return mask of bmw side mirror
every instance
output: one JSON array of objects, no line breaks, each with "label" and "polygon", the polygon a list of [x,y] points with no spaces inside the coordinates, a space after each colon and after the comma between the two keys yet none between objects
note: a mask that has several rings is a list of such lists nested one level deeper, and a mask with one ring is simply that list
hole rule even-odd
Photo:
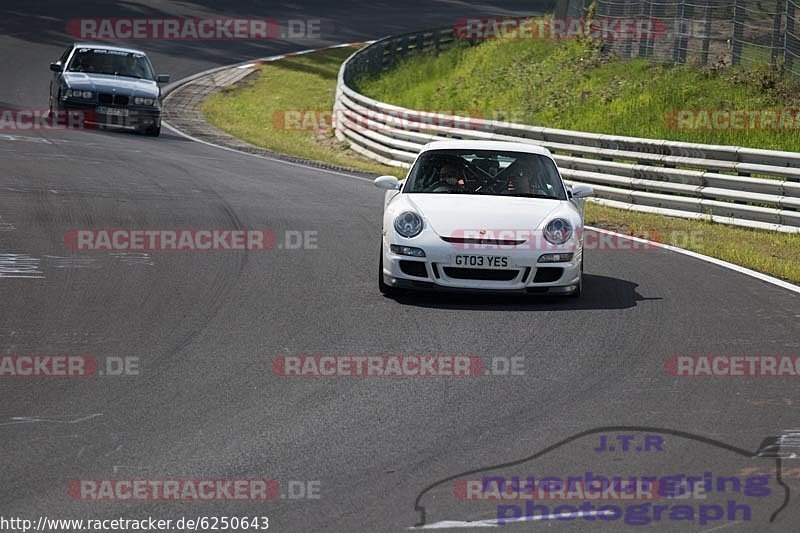
[{"label": "bmw side mirror", "polygon": [[377,178],[373,182],[376,187],[383,189],[392,190],[396,190],[400,189],[401,184],[399,180],[394,176],[389,175],[385,175]]},{"label": "bmw side mirror", "polygon": [[582,184],[574,184],[571,190],[571,194],[573,198],[584,198],[592,196],[594,191],[592,187],[588,185]]},{"label": "bmw side mirror", "polygon": [[168,83],[170,80],[170,75],[165,74],[161,74],[157,76],[157,83]]},{"label": "bmw side mirror", "polygon": [[54,72],[60,72],[62,71],[62,67],[60,61],[56,62],[50,63],[50,70]]}]

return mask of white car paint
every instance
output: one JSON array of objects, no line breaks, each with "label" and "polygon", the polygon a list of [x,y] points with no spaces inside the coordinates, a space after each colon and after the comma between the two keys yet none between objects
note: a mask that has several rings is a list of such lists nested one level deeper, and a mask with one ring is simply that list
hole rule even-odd
[{"label": "white car paint", "polygon": [[[404,184],[390,177],[381,177],[375,180],[376,185],[387,190],[385,197],[381,251],[382,259],[381,280],[384,293],[394,288],[420,288],[533,292],[545,292],[561,294],[580,294],[581,287],[583,218],[582,200],[575,198],[564,200],[476,194],[403,193]],[[509,262],[506,277],[517,271],[513,279],[463,279],[464,271],[450,270],[458,267],[456,256],[464,255],[491,257],[506,257]],[[418,156],[431,151],[457,149],[535,153],[552,159],[550,152],[544,148],[529,144],[488,141],[441,141],[426,145]],[[565,244],[557,246],[546,242],[542,233],[546,225],[555,218],[567,220],[573,228],[572,236]],[[403,237],[393,228],[396,217],[406,211],[413,211],[423,219],[423,228],[420,234],[410,238]],[[526,234],[531,235],[523,245],[463,244],[448,242],[443,239],[476,236],[481,229],[488,233],[481,238],[513,238],[524,239]],[[543,264],[538,262],[542,254],[572,251],[574,255],[571,261]],[[424,263],[426,276],[413,276],[403,272],[400,261],[416,261]],[[391,245],[410,246],[424,250],[426,257],[421,258],[395,254],[390,249]],[[553,281],[534,281],[542,268],[561,269],[562,274]],[[592,191],[584,186],[579,195],[588,196]],[[460,272],[459,277],[448,276],[448,272]]]}]

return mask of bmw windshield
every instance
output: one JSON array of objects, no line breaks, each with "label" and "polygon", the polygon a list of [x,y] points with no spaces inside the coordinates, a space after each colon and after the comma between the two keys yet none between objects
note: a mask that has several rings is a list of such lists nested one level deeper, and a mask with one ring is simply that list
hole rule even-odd
[{"label": "bmw windshield", "polygon": [[90,74],[100,74],[113,75],[154,81],[154,75],[149,62],[143,54],[114,50],[83,48],[78,48],[74,54],[67,68],[67,72],[80,72]]},{"label": "bmw windshield", "polygon": [[535,153],[464,150],[433,150],[421,155],[411,171],[403,191],[407,193],[471,194],[515,196],[566,200],[567,196],[561,178],[555,165],[549,157]]}]

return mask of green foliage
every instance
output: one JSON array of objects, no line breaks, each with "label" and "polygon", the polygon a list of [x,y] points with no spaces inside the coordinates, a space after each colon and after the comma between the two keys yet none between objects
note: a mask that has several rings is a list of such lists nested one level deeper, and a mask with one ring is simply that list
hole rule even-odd
[{"label": "green foliage", "polygon": [[380,76],[359,80],[358,89],[371,97],[406,107],[433,111],[472,110],[486,117],[550,127],[592,132],[715,144],[726,144],[795,151],[800,149],[800,123],[789,129],[677,129],[670,117],[680,110],[778,110],[800,106],[800,90],[777,69],[768,67],[739,68],[660,64],[638,59],[622,60],[602,55],[596,42],[585,40],[554,41],[498,39],[475,46],[462,45],[436,56],[426,55],[413,57]]}]

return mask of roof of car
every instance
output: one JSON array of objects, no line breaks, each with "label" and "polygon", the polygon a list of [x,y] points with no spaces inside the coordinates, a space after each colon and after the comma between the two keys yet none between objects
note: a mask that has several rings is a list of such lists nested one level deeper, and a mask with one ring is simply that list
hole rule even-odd
[{"label": "roof of car", "polygon": [[448,140],[446,141],[437,141],[426,144],[422,150],[423,152],[433,150],[484,150],[503,151],[533,153],[552,157],[551,151],[539,145],[517,142],[494,141],[472,140]]},{"label": "roof of car", "polygon": [[116,51],[133,53],[137,54],[146,55],[143,51],[136,49],[131,48],[108,45],[103,43],[81,42],[77,42],[73,44],[77,48],[83,48],[100,49]]}]

